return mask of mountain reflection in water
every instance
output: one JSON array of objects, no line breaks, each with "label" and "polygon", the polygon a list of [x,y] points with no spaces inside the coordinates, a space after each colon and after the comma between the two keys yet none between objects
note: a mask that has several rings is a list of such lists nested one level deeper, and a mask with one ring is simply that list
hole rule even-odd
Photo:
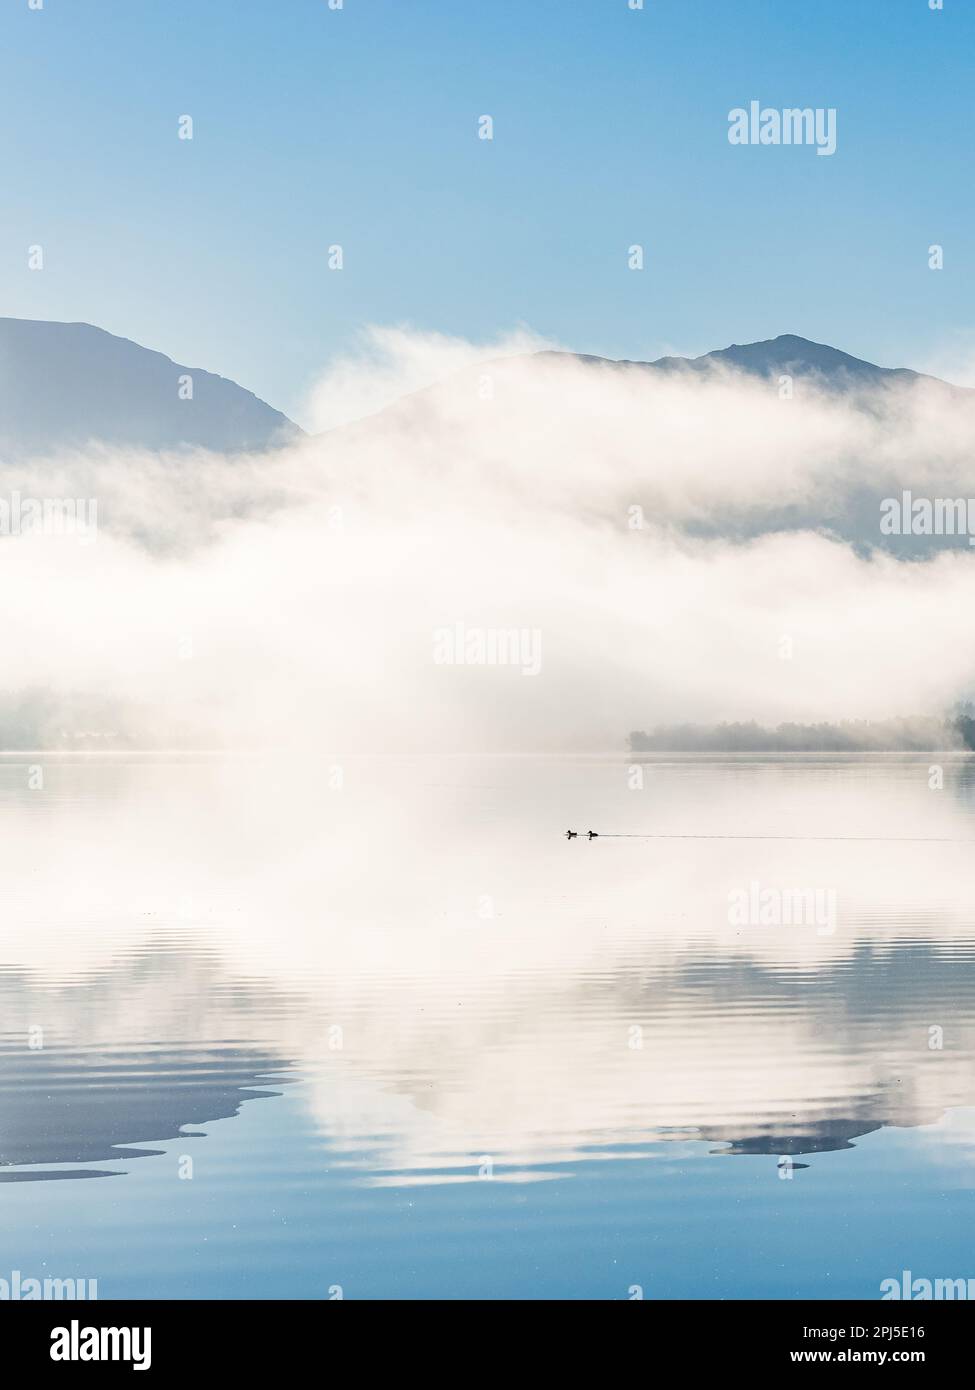
[{"label": "mountain reflection in water", "polygon": [[[943,794],[929,791],[925,758],[705,759],[647,758],[645,792],[633,794],[619,759],[353,762],[337,794],[320,778],[261,763],[57,760],[44,798],[25,793],[13,759],[0,768],[4,838],[20,871],[3,885],[0,1182],[92,1174],[60,1167],[139,1158],[297,1080],[324,1149],[355,1164],[361,1182],[378,1185],[474,1181],[483,1154],[509,1182],[556,1176],[580,1160],[634,1158],[661,1140],[705,1140],[716,1154],[794,1156],[841,1150],[881,1128],[932,1125],[950,1108],[975,1105],[970,1057],[975,1037],[975,871],[964,843],[885,844],[884,836],[975,838],[971,759],[950,759]],[[753,882],[835,889],[840,912],[837,930],[729,925],[728,894]],[[622,830],[877,836],[877,843],[564,841],[561,830],[576,821]],[[65,847],[55,876],[48,859],[53,842]]]}]

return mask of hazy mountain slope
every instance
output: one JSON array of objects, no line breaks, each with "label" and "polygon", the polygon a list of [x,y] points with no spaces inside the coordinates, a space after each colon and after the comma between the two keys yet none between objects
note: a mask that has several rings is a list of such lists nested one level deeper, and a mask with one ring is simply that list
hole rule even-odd
[{"label": "hazy mountain slope", "polygon": [[[303,434],[288,418],[230,380],[175,363],[165,356],[88,324],[0,318],[0,460],[17,460],[96,440],[115,445],[129,445],[155,449],[199,446],[218,451],[259,449]],[[180,399],[180,378],[192,377],[192,399]]]},{"label": "hazy mountain slope", "polygon": [[835,386],[880,384],[890,380],[917,378],[920,374],[905,368],[884,368],[827,345],[816,343],[795,335],[782,335],[774,339],[744,345],[734,344],[724,349],[713,351],[697,359],[663,358],[651,364],[659,368],[687,367],[704,370],[711,364],[724,364],[755,375],[763,376],[785,374],[796,376],[818,376]]},{"label": "hazy mountain slope", "polygon": [[[337,459],[362,449],[362,473],[372,473],[407,447],[425,451],[431,469],[471,467],[472,494],[485,476],[510,468],[515,491],[555,452],[562,461],[553,474],[553,489],[570,498],[574,516],[596,516],[626,526],[627,508],[636,503],[689,536],[744,541],[766,534],[815,531],[849,542],[862,552],[881,550],[905,559],[932,559],[947,549],[970,550],[968,529],[927,534],[907,517],[903,526],[882,528],[882,508],[906,489],[919,498],[964,499],[972,492],[970,440],[975,430],[975,391],[905,368],[886,368],[792,334],[762,342],[728,347],[697,358],[635,362],[550,350],[476,362],[433,385],[415,390],[379,411],[320,437]],[[783,392],[782,376],[791,378],[795,391]],[[795,400],[795,411],[779,407],[784,400]]]},{"label": "hazy mountain slope", "polygon": [[[820,385],[829,389],[840,390],[916,380],[938,381],[907,368],[886,368],[858,358],[828,345],[816,343],[796,335],[786,334],[773,339],[747,344],[736,344],[693,358],[669,356],[647,362],[624,359],[619,361],[590,355],[568,354],[586,362],[669,372],[692,371],[704,372],[714,367],[726,366],[760,377],[784,375],[801,378],[816,377]],[[554,356],[563,354],[544,353],[539,355]],[[965,388],[949,387],[952,391]]]}]

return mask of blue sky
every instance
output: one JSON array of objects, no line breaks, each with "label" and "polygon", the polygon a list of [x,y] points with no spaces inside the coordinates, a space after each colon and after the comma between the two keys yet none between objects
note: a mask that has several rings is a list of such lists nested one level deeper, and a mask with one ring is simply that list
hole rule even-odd
[{"label": "blue sky", "polygon": [[[346,0],[338,12],[320,0],[46,0],[3,0],[0,18],[3,197],[0,201],[0,314],[87,321],[238,381],[298,418],[305,390],[331,357],[351,349],[365,324],[401,323],[484,341],[523,324],[578,351],[642,358],[797,332],[887,364],[929,367],[961,378],[975,359],[972,273],[975,9],[968,0],[945,0],[941,13],[918,0],[646,0],[640,12],[619,0]],[[839,148],[828,158],[807,147],[732,147],[727,138],[729,110],[756,100],[767,106],[836,107]],[[645,246],[646,270],[629,271],[625,253],[633,242]],[[27,270],[27,246],[44,246],[44,271]],[[928,270],[929,244],[945,246],[945,270]],[[344,270],[327,270],[328,245],[344,246]],[[494,117],[494,141],[476,138],[481,114]],[[182,114],[194,117],[194,140],[176,138]]]}]

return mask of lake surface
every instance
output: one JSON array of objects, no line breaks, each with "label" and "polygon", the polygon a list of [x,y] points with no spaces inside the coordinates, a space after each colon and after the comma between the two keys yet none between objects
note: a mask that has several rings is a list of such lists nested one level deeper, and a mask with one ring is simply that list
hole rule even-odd
[{"label": "lake surface", "polygon": [[[975,760],[965,756],[672,757],[322,759],[317,755],[241,757],[15,755],[0,758],[0,1276],[97,1279],[99,1297],[604,1298],[879,1297],[883,1279],[975,1277],[971,1237],[975,1180]],[[601,837],[566,841],[566,827]]]}]

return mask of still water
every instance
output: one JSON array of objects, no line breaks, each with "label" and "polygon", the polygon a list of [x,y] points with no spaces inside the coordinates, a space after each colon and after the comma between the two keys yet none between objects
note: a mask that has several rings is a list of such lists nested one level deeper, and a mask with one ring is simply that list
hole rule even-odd
[{"label": "still water", "polygon": [[[882,1279],[975,1277],[971,1238],[975,1179],[975,760],[942,755],[943,787],[929,757],[657,757],[369,759],[10,755],[0,760],[0,1277],[97,1279],[98,1297],[488,1298],[879,1297]],[[601,838],[565,840],[569,827]]]}]

